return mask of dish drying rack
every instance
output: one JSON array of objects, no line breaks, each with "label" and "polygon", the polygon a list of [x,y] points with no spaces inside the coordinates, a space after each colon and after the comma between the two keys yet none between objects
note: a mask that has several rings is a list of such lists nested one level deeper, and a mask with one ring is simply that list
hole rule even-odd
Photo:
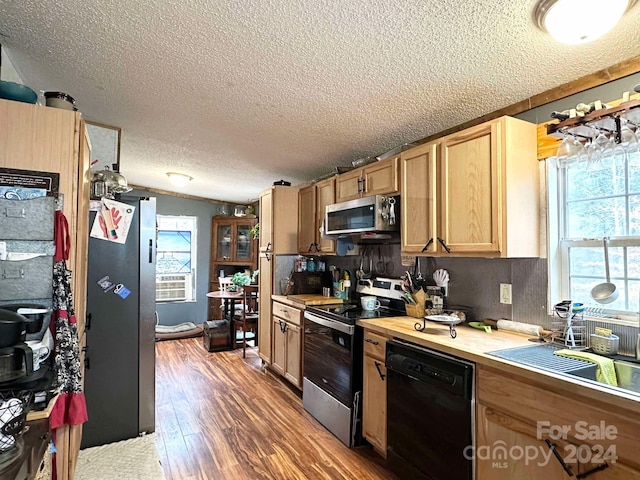
[{"label": "dish drying rack", "polygon": [[571,349],[582,349],[587,347],[587,333],[586,324],[584,318],[584,305],[580,303],[575,303],[566,300],[555,305],[554,310],[555,315],[551,321],[552,339],[552,343],[558,344]]}]

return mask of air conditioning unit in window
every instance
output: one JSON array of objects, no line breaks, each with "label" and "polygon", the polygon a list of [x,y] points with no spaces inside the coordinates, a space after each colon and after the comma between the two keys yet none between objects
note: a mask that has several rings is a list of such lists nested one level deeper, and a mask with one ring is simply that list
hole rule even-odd
[{"label": "air conditioning unit in window", "polygon": [[173,301],[178,301],[193,300],[192,274],[158,274],[156,277],[156,301],[162,302]]}]

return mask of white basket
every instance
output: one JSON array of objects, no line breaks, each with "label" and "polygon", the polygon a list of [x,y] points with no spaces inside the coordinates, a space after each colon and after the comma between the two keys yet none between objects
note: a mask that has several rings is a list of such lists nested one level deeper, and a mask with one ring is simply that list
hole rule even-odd
[{"label": "white basket", "polygon": [[601,336],[596,334],[590,334],[590,344],[592,349],[596,354],[607,355],[614,355],[618,352],[619,342],[619,337],[615,335],[611,335],[610,337]]}]

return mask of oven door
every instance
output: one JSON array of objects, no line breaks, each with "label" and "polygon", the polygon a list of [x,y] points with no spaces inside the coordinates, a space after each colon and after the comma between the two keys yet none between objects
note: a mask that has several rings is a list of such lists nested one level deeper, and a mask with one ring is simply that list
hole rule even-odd
[{"label": "oven door", "polygon": [[358,387],[358,380],[362,378],[361,369],[362,346],[357,343],[358,335],[362,333],[360,328],[323,317],[305,310],[304,335],[304,351],[303,376],[331,395],[344,405],[351,406],[355,391]]}]

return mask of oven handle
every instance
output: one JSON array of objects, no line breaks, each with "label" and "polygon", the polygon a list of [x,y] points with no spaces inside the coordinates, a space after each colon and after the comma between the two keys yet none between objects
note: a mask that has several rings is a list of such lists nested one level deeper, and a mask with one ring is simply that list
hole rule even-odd
[{"label": "oven handle", "polygon": [[342,322],[332,320],[320,317],[307,311],[305,311],[304,315],[305,319],[329,328],[337,330],[341,332],[349,335],[353,335],[355,331],[355,326],[342,323]]}]

